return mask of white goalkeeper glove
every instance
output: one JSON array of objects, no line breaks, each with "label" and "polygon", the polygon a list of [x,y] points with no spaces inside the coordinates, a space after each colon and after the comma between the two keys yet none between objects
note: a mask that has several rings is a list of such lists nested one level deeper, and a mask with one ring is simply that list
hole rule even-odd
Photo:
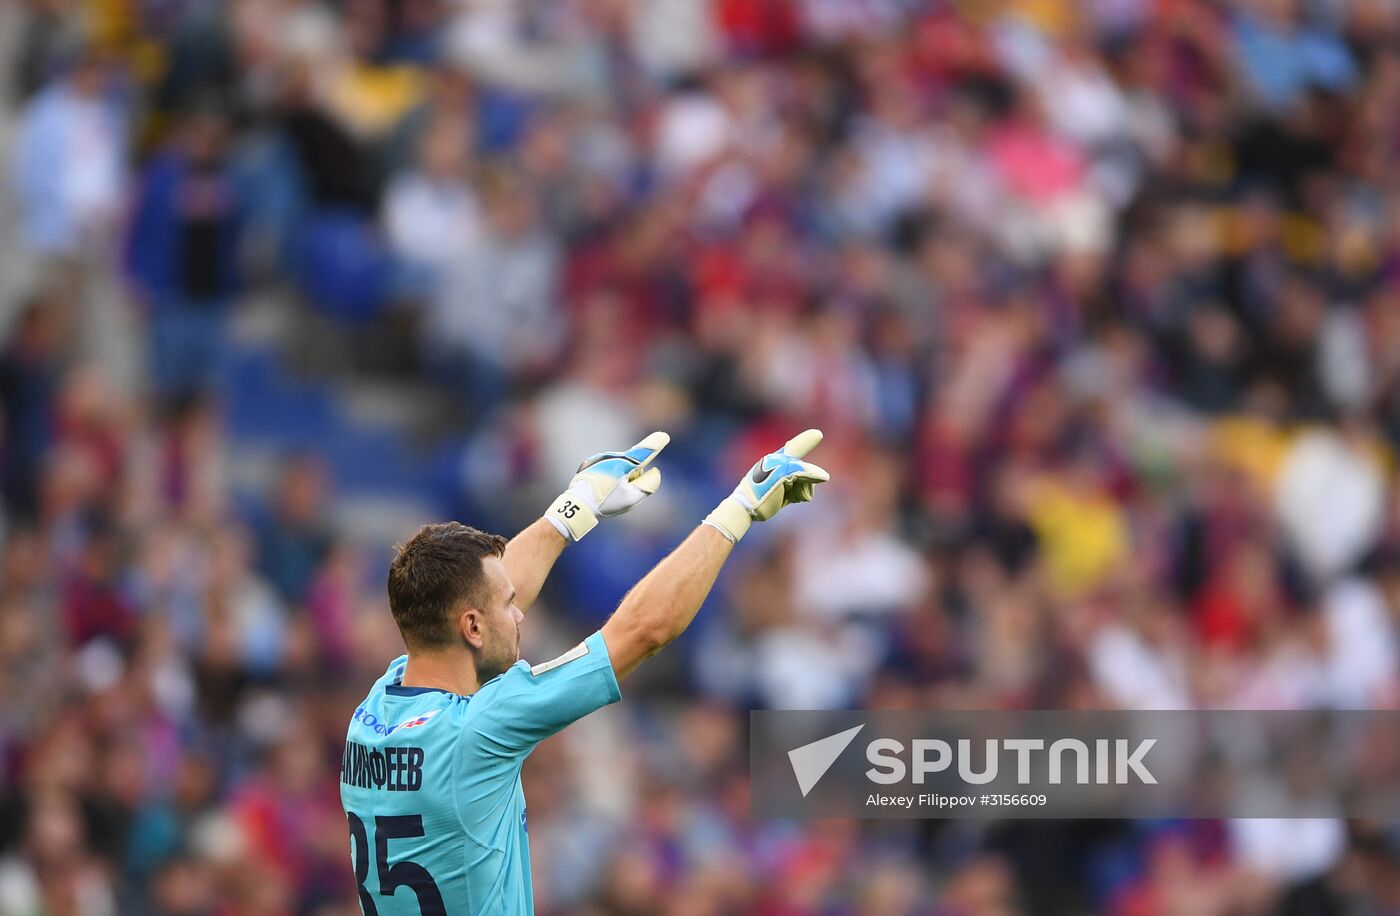
[{"label": "white goalkeeper glove", "polygon": [[811,500],[815,484],[829,480],[827,471],[802,459],[822,441],[822,432],[816,429],[809,429],[792,438],[779,450],[760,459],[744,477],[731,495],[724,500],[704,519],[704,523],[713,526],[736,544],[754,522],[772,518],[783,506]]},{"label": "white goalkeeper glove", "polygon": [[658,489],[661,481],[661,469],[649,466],[671,439],[665,432],[654,432],[625,452],[605,452],[591,456],[580,465],[568,488],[555,500],[544,515],[566,539],[577,541],[595,527],[599,518],[610,518],[627,512]]}]

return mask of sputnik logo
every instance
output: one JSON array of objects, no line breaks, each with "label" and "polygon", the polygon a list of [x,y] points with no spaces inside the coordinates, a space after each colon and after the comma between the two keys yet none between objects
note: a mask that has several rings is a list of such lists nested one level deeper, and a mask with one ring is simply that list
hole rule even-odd
[{"label": "sputnik logo", "polygon": [[788,754],[801,793],[804,799],[858,734],[865,727],[863,724],[791,750]]}]

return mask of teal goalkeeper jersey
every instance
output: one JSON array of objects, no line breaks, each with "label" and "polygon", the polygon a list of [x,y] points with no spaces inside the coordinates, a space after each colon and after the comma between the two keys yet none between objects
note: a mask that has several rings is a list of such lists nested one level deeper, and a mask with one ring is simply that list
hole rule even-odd
[{"label": "teal goalkeeper jersey", "polygon": [[341,797],[349,825],[351,856],[361,909],[366,916],[517,916],[534,913],[526,809],[520,775],[523,761],[540,741],[587,714],[620,699],[618,683],[601,633],[595,633],[568,653],[534,668],[522,660],[468,697],[437,689],[401,687],[406,655],[393,661],[351,718],[341,769]]}]

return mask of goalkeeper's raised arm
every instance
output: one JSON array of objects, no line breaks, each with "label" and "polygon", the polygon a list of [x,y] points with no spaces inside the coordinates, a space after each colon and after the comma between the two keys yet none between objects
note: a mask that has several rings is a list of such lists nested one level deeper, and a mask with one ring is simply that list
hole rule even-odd
[{"label": "goalkeeper's raised arm", "polygon": [[618,679],[626,677],[643,661],[677,638],[689,625],[711,589],[726,558],[754,521],[770,519],[786,505],[811,500],[814,485],[830,478],[825,470],[803,460],[822,440],[822,432],[811,428],[788,441],[780,450],[763,457],[745,474],[736,488],[677,549],[652,569],[628,594],[601,630]]},{"label": "goalkeeper's raised arm", "polygon": [[533,666],[519,659],[521,621],[565,544],[583,537],[602,519],[626,512],[656,490],[662,478],[653,463],[669,437],[656,432],[625,452],[606,452],[585,460],[568,486],[540,519],[511,540],[454,522],[425,526],[396,551],[387,579],[388,604],[408,651],[391,662],[350,717],[341,771],[341,796],[351,840],[351,863],[363,912],[383,916],[435,913],[533,914],[527,814],[521,778],[521,763],[542,740],[622,696],[618,681],[680,634],[693,619],[729,553],[754,521],[768,519],[788,503],[806,501],[827,472],[802,460],[822,437],[811,429],[759,461],[695,532],[633,588],[604,627],[563,655]]}]

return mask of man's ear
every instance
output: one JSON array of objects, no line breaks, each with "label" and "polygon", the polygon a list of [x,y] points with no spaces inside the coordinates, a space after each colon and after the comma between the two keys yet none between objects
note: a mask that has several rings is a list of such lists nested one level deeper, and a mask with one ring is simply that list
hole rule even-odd
[{"label": "man's ear", "polygon": [[481,649],[484,644],[484,615],[478,608],[468,606],[463,609],[459,615],[458,620],[459,635],[470,648]]}]

